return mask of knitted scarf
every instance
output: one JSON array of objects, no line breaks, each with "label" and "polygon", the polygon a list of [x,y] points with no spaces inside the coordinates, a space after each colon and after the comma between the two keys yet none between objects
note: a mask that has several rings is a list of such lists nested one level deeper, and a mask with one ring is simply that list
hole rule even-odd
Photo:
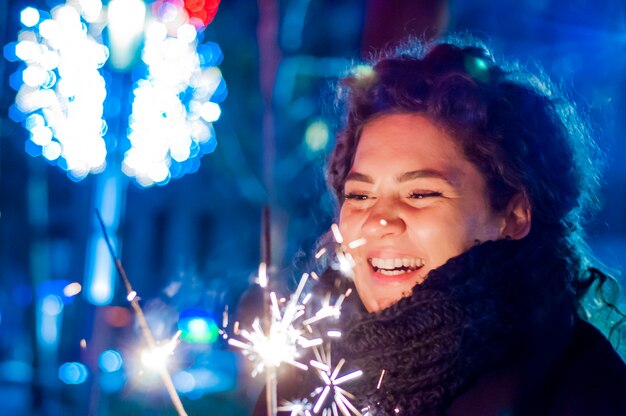
[{"label": "knitted scarf", "polygon": [[529,241],[502,240],[480,244],[429,273],[423,284],[414,287],[412,294],[380,312],[371,314],[363,313],[345,325],[343,337],[337,346],[339,354],[349,359],[354,367],[364,371],[364,375],[345,388],[357,395],[357,403],[374,415],[440,415],[459,394],[481,375],[524,350],[526,341],[538,333],[549,333],[550,329],[570,321],[574,313],[573,296],[571,289],[572,267],[558,247],[537,249],[537,245]]}]

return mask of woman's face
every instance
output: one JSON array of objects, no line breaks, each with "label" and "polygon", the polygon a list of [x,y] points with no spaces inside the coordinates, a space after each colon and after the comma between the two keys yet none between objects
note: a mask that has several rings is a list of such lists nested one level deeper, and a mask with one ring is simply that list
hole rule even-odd
[{"label": "woman's face", "polygon": [[494,240],[503,237],[504,217],[491,211],[484,179],[475,166],[466,159],[452,137],[419,114],[390,114],[375,118],[364,126],[353,164],[345,184],[345,200],[341,208],[339,226],[346,243],[364,238],[365,244],[347,251],[355,258],[355,284],[360,297],[368,311],[372,312],[384,309],[410,293],[414,285],[422,283],[429,271],[442,265],[449,259],[467,250],[479,241]]}]

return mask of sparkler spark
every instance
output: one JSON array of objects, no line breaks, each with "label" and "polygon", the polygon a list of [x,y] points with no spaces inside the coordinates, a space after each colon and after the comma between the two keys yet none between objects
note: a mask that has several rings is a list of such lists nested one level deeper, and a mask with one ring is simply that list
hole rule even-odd
[{"label": "sparkler spark", "polygon": [[[360,370],[339,377],[340,371],[346,360],[342,359],[334,369],[331,365],[330,353],[326,354],[321,346],[325,343],[323,338],[310,338],[315,332],[311,326],[326,318],[339,318],[344,300],[353,291],[349,289],[332,302],[330,293],[323,296],[320,308],[314,313],[307,313],[308,302],[312,299],[312,293],[308,293],[301,299],[308,277],[318,282],[319,278],[313,271],[310,275],[304,272],[295,292],[287,301],[283,298],[279,300],[274,292],[270,292],[268,286],[267,263],[263,262],[259,265],[258,283],[264,291],[264,315],[254,319],[250,329],[239,330],[237,321],[234,326],[234,334],[241,338],[228,338],[228,344],[237,348],[253,363],[252,378],[264,371],[266,379],[266,399],[268,416],[276,415],[276,411],[290,411],[292,416],[311,416],[322,410],[322,416],[342,416],[362,415],[351,402],[355,397],[339,385],[362,375]],[[313,348],[317,359],[309,363],[324,382],[323,386],[317,389],[307,398],[293,402],[284,402],[279,408],[276,403],[276,369],[282,364],[288,364],[307,371],[309,366],[299,361],[300,349]],[[352,275],[354,260],[342,244],[343,238],[337,225],[333,224],[331,228],[336,243],[335,251],[338,269],[348,276]],[[341,332],[336,330],[327,330],[324,334],[331,338],[341,338]],[[351,248],[355,248],[366,243],[363,238],[347,244]],[[315,258],[319,259],[329,251],[325,247],[315,254]],[[327,407],[323,407],[329,397],[332,397]],[[308,400],[317,397],[315,405]],[[310,317],[301,320],[305,314]]]},{"label": "sparkler spark", "polygon": [[[352,403],[354,396],[339,385],[359,377],[364,373],[360,369],[341,376],[339,374],[345,362],[343,358],[338,362],[337,366],[333,368],[331,359],[330,348],[326,351],[315,348],[314,352],[317,360],[310,360],[311,366],[316,370],[319,377],[324,382],[323,386],[319,387],[313,392],[312,397],[318,397],[312,412],[316,415],[321,409],[323,416],[328,415],[338,415],[340,411],[343,416],[361,415],[361,413]],[[322,409],[322,406],[326,403],[332,394],[332,400],[326,408]]]},{"label": "sparkler spark", "polygon": [[364,238],[359,238],[359,239],[352,241],[349,244],[348,242],[348,247],[352,249],[357,248],[365,244],[366,243],[366,239]]},{"label": "sparkler spark", "polygon": [[330,305],[330,294],[326,294],[323,299],[321,308],[316,312],[314,316],[308,319],[303,322],[304,325],[309,325],[326,318],[330,317],[339,318],[341,312],[341,308],[342,304],[346,297],[346,293],[339,296],[334,305]]},{"label": "sparkler spark", "polygon": [[338,244],[342,244],[343,242],[343,237],[340,232],[339,228],[337,224],[332,224],[331,226],[331,230],[335,239]]},{"label": "sparkler spark", "polygon": [[172,339],[163,345],[159,345],[154,348],[144,350],[141,355],[141,360],[144,365],[149,368],[159,370],[166,367],[167,360],[173,353],[179,342],[179,338],[182,332],[179,329]]},{"label": "sparkler spark", "polygon": [[383,369],[379,378],[377,385],[377,389],[380,389],[384,375],[385,375],[385,369]]},{"label": "sparkler spark", "polygon": [[261,288],[266,288],[268,283],[267,274],[267,267],[266,263],[262,262],[259,264],[258,277],[258,283]]},{"label": "sparkler spark", "polygon": [[283,363],[305,370],[309,367],[298,361],[299,354],[298,347],[307,348],[320,344],[322,339],[309,339],[304,336],[305,330],[303,326],[296,323],[305,313],[305,306],[299,301],[309,276],[306,272],[302,277],[295,292],[291,297],[284,308],[284,313],[281,313],[281,309],[275,293],[270,291],[270,321],[268,331],[264,330],[259,318],[255,319],[250,330],[241,330],[240,334],[244,341],[233,338],[228,339],[229,344],[242,350],[242,353],[255,363],[252,374],[253,378],[267,368],[277,368]]},{"label": "sparkler spark", "polygon": [[307,399],[292,401],[285,401],[282,405],[277,408],[278,411],[287,411],[291,412],[289,416],[312,416],[313,405],[307,401]]}]

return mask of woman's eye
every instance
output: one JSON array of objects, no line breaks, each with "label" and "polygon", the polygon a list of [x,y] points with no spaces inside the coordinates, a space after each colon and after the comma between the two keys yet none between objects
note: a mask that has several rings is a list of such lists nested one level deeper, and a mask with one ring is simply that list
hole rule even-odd
[{"label": "woman's eye", "polygon": [[416,199],[423,199],[433,197],[438,197],[442,196],[442,193],[438,192],[412,192],[409,194],[409,198]]},{"label": "woman's eye", "polygon": [[368,196],[364,194],[352,193],[347,193],[344,195],[345,199],[352,200],[367,200],[368,198]]}]

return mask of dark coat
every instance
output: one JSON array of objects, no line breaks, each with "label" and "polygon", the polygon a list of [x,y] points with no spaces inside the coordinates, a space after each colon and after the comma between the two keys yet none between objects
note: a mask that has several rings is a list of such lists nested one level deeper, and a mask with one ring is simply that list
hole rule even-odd
[{"label": "dark coat", "polygon": [[446,414],[450,416],[514,416],[539,416],[543,415],[558,416],[626,416],[626,365],[605,337],[594,326],[578,318],[568,343],[562,347],[537,343],[537,350],[527,359],[521,362],[483,376],[452,402]]}]

